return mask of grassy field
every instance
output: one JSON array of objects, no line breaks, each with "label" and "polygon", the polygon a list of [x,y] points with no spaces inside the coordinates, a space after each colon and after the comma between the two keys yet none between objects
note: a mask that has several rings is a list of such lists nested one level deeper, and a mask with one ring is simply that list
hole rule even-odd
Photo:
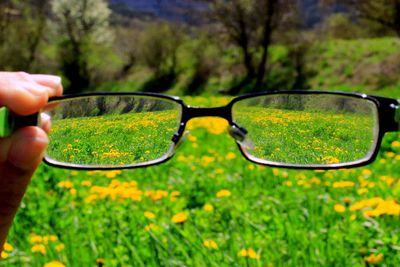
[{"label": "grassy field", "polygon": [[[233,140],[226,132],[227,124],[221,119],[201,118],[192,121],[188,127],[191,133],[170,162],[154,167],[123,171],[90,172],[86,171],[71,171],[41,166],[35,176],[19,211],[10,234],[0,266],[103,266],[400,266],[400,155],[400,144],[397,133],[385,137],[380,156],[374,164],[363,168],[333,171],[301,171],[263,167],[251,163],[242,158]],[[187,103],[217,106],[228,101],[224,98],[186,98]]]}]

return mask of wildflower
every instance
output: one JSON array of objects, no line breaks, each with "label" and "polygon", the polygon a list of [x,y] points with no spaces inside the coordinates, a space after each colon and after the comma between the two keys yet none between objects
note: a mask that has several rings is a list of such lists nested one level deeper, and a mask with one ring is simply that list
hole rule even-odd
[{"label": "wildflower", "polygon": [[231,196],[231,192],[228,190],[224,189],[219,191],[218,191],[216,195],[217,199],[218,198],[230,197]]},{"label": "wildflower", "polygon": [[335,204],[334,206],[334,210],[339,213],[341,213],[345,212],[346,208],[346,207],[340,204]]},{"label": "wildflower", "polygon": [[34,234],[32,236],[31,234],[30,241],[32,243],[39,243],[43,242],[43,238],[41,236]]},{"label": "wildflower", "polygon": [[64,250],[65,246],[64,244],[59,244],[55,247],[56,251],[60,252],[60,251]]},{"label": "wildflower", "polygon": [[259,260],[260,258],[260,256],[251,248],[247,250],[248,257],[254,259]]},{"label": "wildflower", "polygon": [[247,250],[245,249],[243,249],[239,251],[238,256],[243,257],[247,257],[248,253],[247,255]]},{"label": "wildflower", "polygon": [[174,191],[170,193],[170,197],[171,201],[175,201],[177,198],[178,197],[180,196],[180,192],[178,191]]},{"label": "wildflower", "polygon": [[243,257],[249,257],[249,258],[258,260],[260,259],[260,255],[259,255],[251,248],[247,249],[243,249],[239,251],[238,256]]},{"label": "wildflower", "polygon": [[2,251],[0,255],[0,260],[3,259],[5,259],[9,257],[9,254],[7,252],[3,251]]},{"label": "wildflower", "polygon": [[51,262],[50,262],[44,265],[44,267],[65,267],[65,265],[58,261],[53,261]]},{"label": "wildflower", "polygon": [[31,248],[32,253],[33,252],[38,252],[44,255],[45,253],[46,255],[46,249],[44,245],[40,244],[37,244],[35,245]]},{"label": "wildflower", "polygon": [[145,217],[149,219],[154,219],[156,217],[154,213],[149,211],[145,211],[144,214]]},{"label": "wildflower", "polygon": [[152,231],[157,229],[158,227],[153,223],[151,223],[149,224],[144,227],[145,231]]},{"label": "wildflower", "polygon": [[368,189],[366,188],[361,188],[357,190],[357,192],[360,196],[361,195],[368,192]]},{"label": "wildflower", "polygon": [[364,260],[366,263],[373,264],[377,264],[381,262],[383,257],[383,253],[381,253],[377,255],[373,254],[369,255],[369,256],[364,258]]},{"label": "wildflower", "polygon": [[70,189],[74,187],[73,186],[72,182],[68,181],[62,181],[58,183],[58,186],[62,188]]},{"label": "wildflower", "polygon": [[212,212],[214,209],[213,205],[206,203],[203,207],[204,211],[208,212]]},{"label": "wildflower", "polygon": [[284,181],[283,184],[284,185],[288,187],[291,187],[293,185],[292,181]]},{"label": "wildflower", "polygon": [[235,158],[236,158],[236,154],[232,152],[230,152],[226,155],[226,159],[229,160],[231,160]]},{"label": "wildflower", "polygon": [[217,244],[214,240],[208,239],[209,240],[204,240],[203,245],[204,247],[217,250],[218,249],[218,245]]},{"label": "wildflower", "polygon": [[333,188],[341,188],[352,187],[356,184],[354,182],[350,181],[340,181],[338,182],[334,182],[333,184]]},{"label": "wildflower", "polygon": [[86,180],[85,180],[81,182],[81,185],[86,187],[90,187],[92,184],[90,181]]},{"label": "wildflower", "polygon": [[397,141],[393,141],[391,144],[392,147],[395,148],[400,147],[400,142],[396,140]]},{"label": "wildflower", "polygon": [[184,223],[188,218],[187,214],[184,212],[180,212],[182,213],[179,213],[173,216],[174,217],[170,220],[174,223],[177,224]]},{"label": "wildflower", "polygon": [[12,251],[13,250],[13,246],[7,242],[6,241],[3,247],[4,251]]}]

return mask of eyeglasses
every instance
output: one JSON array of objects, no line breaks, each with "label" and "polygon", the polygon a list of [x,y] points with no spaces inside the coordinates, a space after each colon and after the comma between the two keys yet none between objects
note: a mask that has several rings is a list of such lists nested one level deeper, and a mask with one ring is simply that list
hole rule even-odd
[{"label": "eyeglasses", "polygon": [[[399,130],[399,102],[395,99],[352,93],[313,91],[278,91],[243,95],[235,98],[226,106],[210,108],[190,107],[177,97],[151,93],[99,93],[64,96],[51,98],[42,112],[51,117],[52,129],[49,135],[50,141],[44,161],[52,166],[76,169],[117,169],[143,167],[162,163],[171,158],[185,135],[185,127],[189,120],[199,117],[212,116],[224,118],[229,122],[228,132],[235,140],[243,156],[252,162],[268,166],[307,169],[332,169],[365,165],[370,163],[376,158],[384,133]],[[37,124],[33,115],[27,118],[14,116],[13,123],[18,127]]]}]

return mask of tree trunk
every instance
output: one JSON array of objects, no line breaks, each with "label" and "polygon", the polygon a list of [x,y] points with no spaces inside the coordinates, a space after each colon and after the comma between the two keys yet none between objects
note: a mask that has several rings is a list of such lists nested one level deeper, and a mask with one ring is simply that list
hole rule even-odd
[{"label": "tree trunk", "polygon": [[266,66],[268,62],[268,54],[269,46],[271,41],[272,27],[272,21],[275,10],[275,1],[269,0],[267,3],[267,15],[266,15],[264,27],[263,31],[262,50],[263,48],[261,60],[258,67],[256,81],[254,88],[255,92],[261,88],[264,78],[266,70]]}]

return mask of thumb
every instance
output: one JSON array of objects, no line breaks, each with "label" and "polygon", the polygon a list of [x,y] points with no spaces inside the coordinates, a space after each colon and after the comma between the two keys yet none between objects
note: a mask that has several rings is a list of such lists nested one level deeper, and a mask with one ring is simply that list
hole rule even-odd
[{"label": "thumb", "polygon": [[33,175],[43,156],[44,151],[48,143],[48,139],[46,133],[40,128],[31,126],[19,129],[11,136],[0,140],[0,249],[13,219],[32,176]]}]

